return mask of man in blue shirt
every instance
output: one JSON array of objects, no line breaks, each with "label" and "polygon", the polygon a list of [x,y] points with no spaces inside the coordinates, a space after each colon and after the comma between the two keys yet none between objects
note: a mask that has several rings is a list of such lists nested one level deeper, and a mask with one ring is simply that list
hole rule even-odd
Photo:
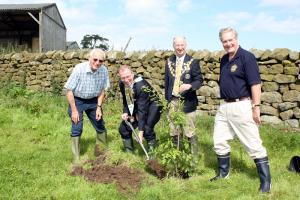
[{"label": "man in blue shirt", "polygon": [[227,178],[229,175],[230,159],[230,144],[227,142],[237,136],[240,141],[243,145],[250,156],[255,162],[260,179],[260,186],[259,190],[262,192],[270,192],[271,183],[271,179],[269,167],[269,163],[266,150],[262,143],[259,133],[258,126],[261,122],[260,117],[260,109],[261,81],[258,67],[255,56],[251,53],[241,48],[239,45],[237,32],[231,28],[220,29],[219,36],[225,51],[228,52],[221,58],[220,73],[220,77],[219,81],[221,98],[224,99],[224,103],[220,105],[215,118],[214,133],[213,137],[214,143],[214,149],[217,155],[219,168],[219,174],[209,181],[214,181],[223,178]]},{"label": "man in blue shirt", "polygon": [[71,144],[73,156],[73,163],[78,165],[79,161],[80,150],[79,145],[83,127],[83,110],[85,112],[91,122],[93,126],[96,130],[96,137],[95,156],[99,151],[100,144],[101,145],[106,147],[107,143],[107,137],[103,119],[102,114],[102,106],[104,98],[105,93],[105,89],[109,86],[109,78],[107,68],[103,64],[106,56],[104,51],[100,49],[93,49],[90,53],[89,57],[89,61],[81,63],[76,65],[71,74],[64,87],[65,87],[67,91],[66,94],[67,100],[69,104],[68,113],[72,121],[71,136],[72,141]]}]

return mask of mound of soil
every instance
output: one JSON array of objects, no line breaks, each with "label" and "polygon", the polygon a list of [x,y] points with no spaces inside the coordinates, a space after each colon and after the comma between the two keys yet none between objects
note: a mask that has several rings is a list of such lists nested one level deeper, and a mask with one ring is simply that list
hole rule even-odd
[{"label": "mound of soil", "polygon": [[83,176],[88,181],[107,184],[111,183],[115,183],[119,192],[123,193],[136,192],[138,191],[140,187],[142,182],[145,178],[144,173],[136,169],[130,168],[126,166],[113,166],[105,164],[105,155],[101,155],[95,160],[91,160],[86,162],[91,164],[91,168],[85,169],[81,166],[77,166],[72,169],[71,175],[76,176]]},{"label": "mound of soil", "polygon": [[160,179],[162,179],[166,177],[166,172],[165,168],[161,165],[160,164],[157,160],[151,159],[147,161],[147,166],[152,173]]}]

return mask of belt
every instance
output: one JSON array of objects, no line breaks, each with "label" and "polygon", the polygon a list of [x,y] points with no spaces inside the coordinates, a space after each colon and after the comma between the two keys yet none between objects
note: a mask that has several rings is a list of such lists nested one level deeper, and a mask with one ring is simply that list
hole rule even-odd
[{"label": "belt", "polygon": [[237,102],[246,100],[250,100],[250,97],[239,97],[241,98],[233,99],[225,99],[224,101],[229,103],[233,102]]},{"label": "belt", "polygon": [[181,98],[173,95],[172,94],[171,101],[174,100],[179,100]]}]

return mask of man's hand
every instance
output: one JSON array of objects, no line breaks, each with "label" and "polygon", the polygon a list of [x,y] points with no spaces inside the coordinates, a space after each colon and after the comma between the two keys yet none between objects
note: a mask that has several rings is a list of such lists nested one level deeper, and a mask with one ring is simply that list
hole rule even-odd
[{"label": "man's hand", "polygon": [[122,120],[127,121],[128,119],[128,114],[127,113],[123,113],[121,116]]},{"label": "man's hand", "polygon": [[96,112],[96,120],[99,121],[102,117],[102,111],[100,107],[97,107]]},{"label": "man's hand", "polygon": [[71,117],[72,120],[76,125],[79,121],[79,114],[77,109],[75,107],[75,109],[70,112],[72,112]]},{"label": "man's hand", "polygon": [[143,136],[144,132],[143,131],[139,131],[138,136],[141,142],[143,142],[144,137]]},{"label": "man's hand", "polygon": [[253,119],[257,125],[261,124],[260,113],[260,107],[258,106],[254,106],[252,109],[252,113]]},{"label": "man's hand", "polygon": [[180,94],[181,93],[190,89],[192,86],[191,84],[182,84],[180,87],[179,92],[180,90]]}]

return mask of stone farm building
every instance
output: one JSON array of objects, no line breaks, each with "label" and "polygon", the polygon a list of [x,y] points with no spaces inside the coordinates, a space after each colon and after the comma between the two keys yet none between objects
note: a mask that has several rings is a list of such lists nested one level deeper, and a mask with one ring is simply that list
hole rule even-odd
[{"label": "stone farm building", "polygon": [[44,52],[52,50],[66,50],[66,28],[58,9],[55,3],[45,3],[41,4],[0,4],[0,47],[5,47],[12,46],[10,47],[29,49],[33,52]]}]

